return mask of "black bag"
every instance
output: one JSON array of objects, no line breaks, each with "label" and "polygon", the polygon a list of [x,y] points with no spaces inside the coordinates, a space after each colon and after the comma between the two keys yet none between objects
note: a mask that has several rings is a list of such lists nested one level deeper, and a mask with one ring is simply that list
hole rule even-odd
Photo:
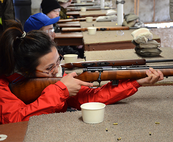
[{"label": "black bag", "polygon": [[140,55],[138,56],[147,57],[155,57],[159,56],[162,51],[156,47],[154,48],[141,48],[135,47],[136,54]]}]

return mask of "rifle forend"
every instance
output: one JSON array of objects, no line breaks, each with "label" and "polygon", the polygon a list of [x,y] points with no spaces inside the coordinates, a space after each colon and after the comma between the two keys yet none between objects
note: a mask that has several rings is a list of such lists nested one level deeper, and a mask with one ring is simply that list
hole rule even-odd
[{"label": "rifle forend", "polygon": [[158,69],[162,72],[165,77],[172,76],[173,76],[173,66],[138,66],[132,66],[130,67],[114,67],[110,68],[106,67],[90,67],[86,69],[84,69],[84,72],[76,77],[78,79],[83,80],[81,81],[92,82],[97,81],[99,82],[109,80],[114,80],[131,79],[138,79],[146,77],[146,71],[150,68]]}]

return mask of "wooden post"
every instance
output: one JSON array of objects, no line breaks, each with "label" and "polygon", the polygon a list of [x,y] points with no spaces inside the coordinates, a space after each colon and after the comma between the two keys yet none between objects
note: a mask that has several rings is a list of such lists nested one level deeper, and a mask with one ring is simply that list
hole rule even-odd
[{"label": "wooden post", "polygon": [[136,0],[134,0],[134,14],[136,14]]},{"label": "wooden post", "polygon": [[153,7],[154,11],[153,16],[153,22],[155,22],[155,0],[154,0],[154,1],[153,5],[154,3]]},{"label": "wooden post", "polygon": [[139,4],[140,0],[138,0],[137,3],[137,14],[139,17]]},{"label": "wooden post", "polygon": [[141,0],[134,0],[134,14],[139,16],[139,1]]}]

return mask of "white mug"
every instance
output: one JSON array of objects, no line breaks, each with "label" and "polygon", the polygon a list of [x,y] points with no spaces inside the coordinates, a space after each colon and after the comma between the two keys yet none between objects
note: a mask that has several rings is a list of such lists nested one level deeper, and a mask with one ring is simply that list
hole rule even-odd
[{"label": "white mug", "polygon": [[77,62],[77,59],[78,55],[76,54],[65,54],[64,57],[65,63],[72,63]]},{"label": "white mug", "polygon": [[89,35],[93,35],[96,34],[96,29],[97,31],[96,27],[89,27],[87,28],[88,30]]},{"label": "white mug", "polygon": [[81,7],[81,12],[86,12],[86,7]]},{"label": "white mug", "polygon": [[79,0],[77,0],[77,3],[81,3],[81,1]]},{"label": "white mug", "polygon": [[86,22],[89,23],[93,21],[93,17],[86,17]]},{"label": "white mug", "polygon": [[104,119],[105,107],[107,106],[103,103],[97,102],[88,102],[90,103],[85,103],[80,106],[81,107],[82,117],[84,122],[86,123],[90,123],[92,124],[97,123],[101,123]]}]

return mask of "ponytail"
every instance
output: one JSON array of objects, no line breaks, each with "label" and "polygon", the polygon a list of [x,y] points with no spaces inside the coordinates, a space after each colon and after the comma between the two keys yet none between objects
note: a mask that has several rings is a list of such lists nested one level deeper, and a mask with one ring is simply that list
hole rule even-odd
[{"label": "ponytail", "polygon": [[5,30],[0,39],[0,76],[4,74],[9,75],[14,72],[15,66],[14,50],[15,46],[14,48],[14,43],[17,38],[22,36],[23,31],[22,30],[22,25],[20,23],[16,22],[15,22],[11,20],[11,26],[13,26]]},{"label": "ponytail", "polygon": [[39,64],[39,58],[52,51],[51,50],[52,46],[55,46],[55,43],[50,39],[49,35],[42,31],[36,30],[38,31],[31,31],[27,33],[23,32],[22,26],[18,23],[13,24],[13,27],[8,28],[3,34],[0,40],[0,76],[6,74],[4,75],[9,75],[15,72],[16,71],[21,73],[26,77],[36,76],[35,75],[36,68]]}]

